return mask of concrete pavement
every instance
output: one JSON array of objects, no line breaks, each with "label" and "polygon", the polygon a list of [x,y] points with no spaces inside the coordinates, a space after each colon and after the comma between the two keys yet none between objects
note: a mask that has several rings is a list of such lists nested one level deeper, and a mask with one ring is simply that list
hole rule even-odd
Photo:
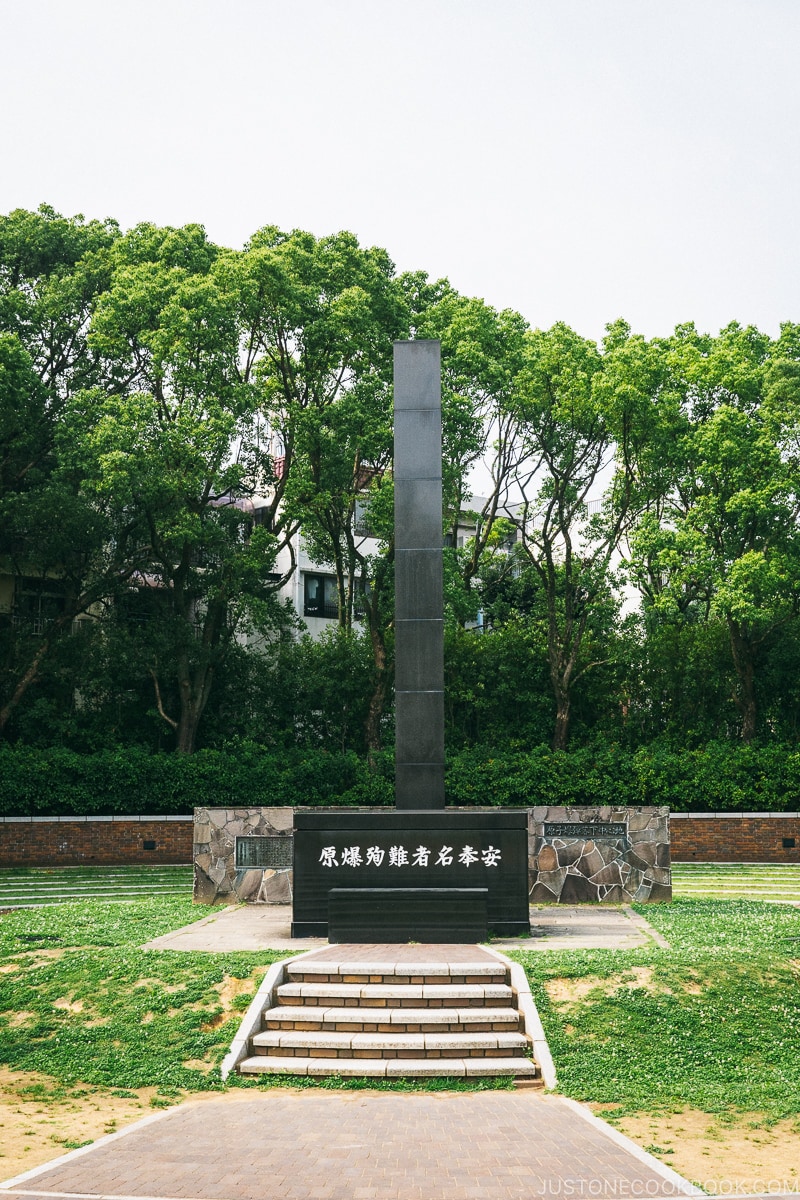
[{"label": "concrete pavement", "polygon": [[[646,920],[627,906],[613,907],[585,905],[536,907],[531,909],[531,938],[493,939],[490,944],[497,949],[519,948],[533,951],[594,948],[630,948],[651,943],[667,945]],[[176,950],[226,952],[237,950],[277,949],[301,952],[327,947],[327,940],[314,938],[292,939],[291,934],[291,906],[254,904],[215,908],[196,922],[147,943],[146,948]]]}]

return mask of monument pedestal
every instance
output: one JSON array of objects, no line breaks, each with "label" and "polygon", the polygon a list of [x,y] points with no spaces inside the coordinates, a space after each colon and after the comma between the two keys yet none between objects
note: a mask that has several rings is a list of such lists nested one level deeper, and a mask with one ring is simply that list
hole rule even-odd
[{"label": "monument pedestal", "polygon": [[474,812],[439,810],[391,810],[359,811],[335,809],[295,812],[292,937],[321,937],[358,942],[399,941],[458,942],[483,940],[488,932],[502,936],[519,936],[530,932],[527,869],[527,813],[524,809]]}]

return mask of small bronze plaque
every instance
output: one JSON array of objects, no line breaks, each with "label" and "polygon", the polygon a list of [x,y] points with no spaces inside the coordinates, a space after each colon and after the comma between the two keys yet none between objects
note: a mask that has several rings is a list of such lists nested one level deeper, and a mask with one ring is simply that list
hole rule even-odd
[{"label": "small bronze plaque", "polygon": [[625,823],[577,822],[544,822],[543,837],[597,839],[597,838],[614,839],[627,837],[627,827]]},{"label": "small bronze plaque", "polygon": [[236,870],[253,868],[282,869],[291,868],[293,864],[293,838],[289,836],[246,836],[235,838],[235,866]]}]

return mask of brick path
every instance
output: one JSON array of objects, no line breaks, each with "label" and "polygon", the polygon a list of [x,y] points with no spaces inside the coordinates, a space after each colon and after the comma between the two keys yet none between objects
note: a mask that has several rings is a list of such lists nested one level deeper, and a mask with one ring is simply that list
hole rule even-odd
[{"label": "brick path", "polygon": [[442,1094],[288,1092],[276,1089],[264,1095],[237,1091],[223,1098],[189,1102],[67,1157],[58,1164],[39,1168],[12,1190],[0,1192],[10,1199],[50,1196],[192,1198],[196,1200],[458,1200],[530,1200],[536,1197],[666,1197],[682,1193],[681,1182],[641,1152],[633,1150],[560,1098],[521,1092]]},{"label": "brick path", "polygon": [[422,946],[412,943],[343,943],[330,945],[322,949],[312,951],[307,957],[313,961],[354,962],[369,961],[387,963],[466,963],[483,961],[496,963],[498,959],[480,946],[472,943],[454,943],[442,944],[426,943]]}]

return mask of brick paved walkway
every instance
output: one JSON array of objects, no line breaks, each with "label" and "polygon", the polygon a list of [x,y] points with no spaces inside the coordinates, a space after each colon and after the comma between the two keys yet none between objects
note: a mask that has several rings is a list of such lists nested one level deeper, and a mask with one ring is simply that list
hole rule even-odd
[{"label": "brick paved walkway", "polygon": [[276,1089],[267,1094],[235,1092],[223,1098],[185,1104],[28,1174],[13,1190],[0,1192],[10,1199],[50,1196],[191,1198],[202,1200],[532,1200],[536,1197],[666,1197],[690,1190],[680,1179],[560,1098],[523,1092],[441,1094],[288,1092]]},{"label": "brick paved walkway", "polygon": [[368,961],[386,963],[465,963],[485,961],[496,964],[497,958],[475,943],[452,943],[442,944],[426,943],[422,946],[414,943],[341,943],[327,946],[323,949],[311,951],[306,957],[313,961],[352,962]]}]

